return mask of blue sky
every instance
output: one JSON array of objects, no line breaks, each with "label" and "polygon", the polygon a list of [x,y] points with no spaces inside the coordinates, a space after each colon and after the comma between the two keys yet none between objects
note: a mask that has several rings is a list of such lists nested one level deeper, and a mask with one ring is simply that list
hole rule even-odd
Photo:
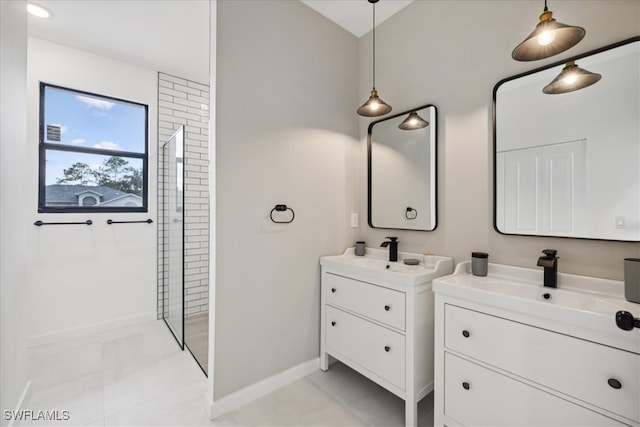
[{"label": "blue sky", "polygon": [[[87,95],[47,86],[45,90],[45,142],[101,149],[125,151],[143,153],[145,140],[145,108],[139,105],[95,96]],[[47,154],[47,170],[46,185],[54,184],[57,178],[63,177],[63,170],[76,162],[86,163],[93,168],[99,167],[107,156],[73,153],[49,150]],[[55,125],[61,128],[61,141],[51,141],[46,139],[46,125]],[[128,159],[131,166],[141,167],[142,163],[139,159]]]}]

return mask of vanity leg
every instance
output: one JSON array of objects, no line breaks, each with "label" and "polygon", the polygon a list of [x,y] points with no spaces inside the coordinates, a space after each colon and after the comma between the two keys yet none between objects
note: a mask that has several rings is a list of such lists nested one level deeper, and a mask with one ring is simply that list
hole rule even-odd
[{"label": "vanity leg", "polygon": [[328,370],[329,362],[329,357],[327,353],[325,352],[321,352],[320,359],[320,368],[322,371],[326,371]]},{"label": "vanity leg", "polygon": [[410,397],[408,396],[405,402],[405,427],[416,427],[418,423],[418,419],[417,402],[414,397]]}]

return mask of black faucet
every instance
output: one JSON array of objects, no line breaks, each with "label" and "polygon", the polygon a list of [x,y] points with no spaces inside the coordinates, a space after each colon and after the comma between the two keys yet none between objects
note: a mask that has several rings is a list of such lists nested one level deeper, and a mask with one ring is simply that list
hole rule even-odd
[{"label": "black faucet", "polygon": [[544,267],[544,287],[550,287],[555,288],[557,284],[557,264],[558,256],[556,258],[557,250],[551,249],[546,249],[541,252],[545,255],[538,258],[537,265]]},{"label": "black faucet", "polygon": [[398,260],[398,242],[397,237],[388,237],[386,238],[390,240],[388,241],[384,241],[381,245],[381,247],[389,247],[389,260],[390,262],[394,262]]}]

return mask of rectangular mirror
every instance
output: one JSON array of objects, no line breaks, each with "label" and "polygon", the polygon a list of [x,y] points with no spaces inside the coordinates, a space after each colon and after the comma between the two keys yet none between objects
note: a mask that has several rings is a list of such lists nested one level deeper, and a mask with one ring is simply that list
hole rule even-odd
[{"label": "rectangular mirror", "polygon": [[437,113],[436,106],[426,105],[370,123],[368,130],[368,224],[374,228],[399,229],[422,231],[433,231],[437,226],[436,206],[436,171]]},{"label": "rectangular mirror", "polygon": [[[500,81],[494,89],[494,228],[504,234],[548,236],[625,241],[640,241],[640,36]],[[558,76],[570,60],[582,69],[603,76],[596,83],[581,89],[559,94],[544,94],[542,89]]]}]

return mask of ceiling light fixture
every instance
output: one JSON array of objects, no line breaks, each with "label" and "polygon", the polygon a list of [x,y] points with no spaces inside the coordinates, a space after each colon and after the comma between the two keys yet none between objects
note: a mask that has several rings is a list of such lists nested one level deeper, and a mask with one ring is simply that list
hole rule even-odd
[{"label": "ceiling light fixture", "polygon": [[398,125],[398,128],[402,130],[415,130],[424,128],[428,126],[429,122],[425,120],[421,117],[415,111],[410,113],[404,121]]},{"label": "ceiling light fixture", "polygon": [[543,88],[543,93],[548,94],[562,94],[582,89],[594,84],[600,80],[602,76],[599,74],[587,71],[581,68],[573,61],[569,61],[558,76],[553,81]]},{"label": "ceiling light fixture", "polygon": [[51,17],[51,13],[49,11],[42,7],[33,3],[28,3],[27,6],[27,12],[31,15],[36,17],[45,19]]},{"label": "ceiling light fixture", "polygon": [[512,58],[519,61],[532,61],[546,58],[562,52],[576,45],[584,37],[586,32],[583,28],[575,26],[571,26],[559,23],[552,18],[552,12],[548,10],[546,0],[545,1],[545,6],[539,22],[532,33],[512,51]]},{"label": "ceiling light fixture", "polygon": [[368,0],[373,6],[373,83],[373,87],[369,99],[356,111],[359,115],[367,117],[374,117],[383,115],[389,113],[392,109],[392,107],[379,98],[375,85],[375,4],[379,0]]}]

